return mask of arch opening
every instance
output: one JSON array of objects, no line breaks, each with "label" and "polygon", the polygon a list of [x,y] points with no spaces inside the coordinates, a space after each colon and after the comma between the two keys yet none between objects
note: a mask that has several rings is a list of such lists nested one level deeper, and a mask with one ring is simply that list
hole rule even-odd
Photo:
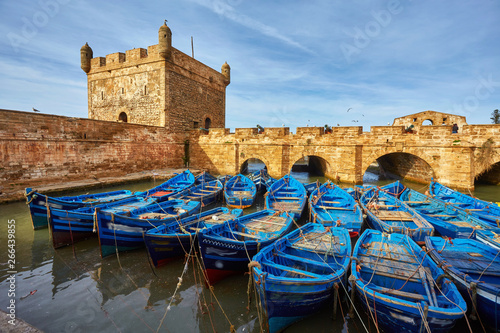
[{"label": "arch opening", "polygon": [[429,119],[425,120],[422,122],[423,127],[424,126],[429,126],[433,125],[433,121]]},{"label": "arch opening", "polygon": [[263,169],[267,170],[267,167],[265,163],[261,160],[257,158],[249,158],[243,162],[240,168],[240,173],[243,174],[250,174],[256,171]]},{"label": "arch opening", "polygon": [[204,128],[208,130],[209,128],[210,130],[211,123],[211,119],[207,117],[207,119],[206,117],[204,124],[205,122],[205,126]]},{"label": "arch opening", "polygon": [[330,176],[330,167],[328,162],[324,158],[317,156],[312,155],[308,155],[301,158],[294,163],[291,169],[291,173],[295,178],[303,183],[309,183],[317,180],[324,181],[324,177]]},{"label": "arch opening", "polygon": [[127,114],[125,112],[121,112],[119,115],[118,120],[123,122],[127,122],[128,118],[127,120]]},{"label": "arch opening", "polygon": [[475,184],[496,185],[500,185],[500,162],[497,162],[489,167],[486,171],[475,177]]},{"label": "arch opening", "polygon": [[372,162],[363,175],[363,183],[373,183],[386,180],[406,180],[417,183],[428,184],[435,175],[431,166],[423,159],[415,155],[407,153],[391,153],[379,157],[373,162]]}]

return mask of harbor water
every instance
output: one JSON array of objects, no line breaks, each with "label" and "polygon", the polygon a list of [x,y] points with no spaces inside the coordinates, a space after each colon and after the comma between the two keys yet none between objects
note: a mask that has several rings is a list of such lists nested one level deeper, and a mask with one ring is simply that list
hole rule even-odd
[{"label": "harbor water", "polygon": [[[100,259],[98,238],[94,238],[57,250],[53,249],[48,228],[33,231],[26,202],[18,202],[0,206],[1,226],[0,239],[2,258],[0,265],[0,297],[2,310],[7,312],[10,299],[15,299],[15,316],[46,332],[229,332],[232,326],[238,332],[260,332],[262,319],[254,292],[247,293],[249,274],[231,276],[217,283],[213,289],[206,288],[203,282],[199,261],[181,258],[157,269],[150,266],[146,249],[126,252]],[[357,313],[353,319],[348,317],[348,302],[344,300],[333,319],[333,306],[328,306],[315,315],[289,327],[285,332],[376,332],[375,328],[360,305],[356,303]],[[491,201],[500,201],[500,186],[478,186],[473,194],[480,198]],[[7,226],[15,223],[15,265],[9,267]],[[119,186],[135,191],[144,190],[159,184],[152,181]],[[325,181],[323,177],[316,177],[306,173],[292,173],[300,182]],[[393,180],[379,180],[377,175],[365,174],[365,183],[384,185]],[[252,208],[245,209],[245,214],[264,208],[264,201],[261,194]],[[427,187],[420,184],[404,183],[423,193]],[[453,332],[464,332],[465,322],[460,322]],[[102,192],[118,189],[109,187],[93,191]],[[302,224],[307,223],[307,214],[297,223]],[[15,296],[8,297],[13,289]]]}]

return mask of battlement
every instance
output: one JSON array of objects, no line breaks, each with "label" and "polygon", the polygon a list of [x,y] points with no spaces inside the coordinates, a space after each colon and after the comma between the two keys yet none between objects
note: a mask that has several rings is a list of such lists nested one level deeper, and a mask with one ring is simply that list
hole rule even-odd
[{"label": "battlement", "polygon": [[121,52],[118,52],[106,55],[105,57],[95,57],[90,60],[91,66],[90,74],[100,71],[103,71],[115,69],[122,67],[133,66],[143,63],[154,61],[159,61],[164,60],[158,54],[157,49],[158,45],[151,45],[147,49],[141,48],[135,48],[130,50],[126,50],[125,53]]},{"label": "battlement", "polygon": [[324,127],[297,127],[296,132],[297,135],[317,136],[325,134]]}]

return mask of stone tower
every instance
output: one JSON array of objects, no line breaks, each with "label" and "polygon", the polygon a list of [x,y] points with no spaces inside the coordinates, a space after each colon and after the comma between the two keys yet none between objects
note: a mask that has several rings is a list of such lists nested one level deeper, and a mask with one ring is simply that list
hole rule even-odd
[{"label": "stone tower", "polygon": [[225,90],[230,81],[230,68],[227,62],[223,64],[220,73],[172,47],[172,33],[166,22],[158,29],[158,44],[145,49],[139,48],[111,54],[104,57],[93,57],[92,49],[86,43],[81,49],[81,68],[87,74],[88,88],[88,102],[89,118],[110,121],[120,121],[155,126],[164,126],[175,132],[192,129],[212,127],[225,128]]}]

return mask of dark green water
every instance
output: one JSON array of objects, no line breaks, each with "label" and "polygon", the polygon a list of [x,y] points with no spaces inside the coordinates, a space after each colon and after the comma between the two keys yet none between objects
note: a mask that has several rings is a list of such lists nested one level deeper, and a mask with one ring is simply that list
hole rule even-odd
[{"label": "dark green water", "polygon": [[[0,266],[0,301],[2,310],[8,311],[10,282],[8,271],[13,270],[8,267],[7,226],[9,221],[15,220],[15,271],[15,312],[18,317],[46,332],[155,332],[159,329],[163,332],[228,332],[232,324],[238,332],[261,332],[255,296],[247,311],[248,299],[247,293],[248,275],[233,276],[216,284],[212,294],[202,283],[198,264],[190,262],[179,287],[178,283],[184,269],[184,260],[180,259],[153,271],[148,262],[146,249],[120,254],[119,260],[114,256],[100,259],[97,238],[78,243],[74,246],[56,250],[52,248],[48,229],[32,231],[27,205],[23,202],[0,206],[1,231],[0,242],[2,256]],[[343,302],[339,308],[336,320],[332,320],[332,307],[327,307],[316,315],[291,326],[286,332],[365,332],[370,327],[368,320],[361,307],[357,307],[361,318],[350,319],[346,317],[348,310],[347,302]],[[500,201],[500,186],[478,186],[474,194],[486,200]],[[305,173],[291,173],[302,182],[325,181],[320,177],[313,177]],[[154,186],[153,181],[119,187],[134,190],[144,190]],[[366,175],[364,181],[381,185],[392,181],[378,181],[376,175]],[[264,207],[264,200],[260,196],[255,205],[244,212],[248,213]],[[409,182],[408,186],[425,192],[425,186]],[[115,188],[101,188],[93,192],[111,191]],[[460,323],[455,331],[460,332],[465,323]],[[303,219],[299,224],[307,222]]]}]

